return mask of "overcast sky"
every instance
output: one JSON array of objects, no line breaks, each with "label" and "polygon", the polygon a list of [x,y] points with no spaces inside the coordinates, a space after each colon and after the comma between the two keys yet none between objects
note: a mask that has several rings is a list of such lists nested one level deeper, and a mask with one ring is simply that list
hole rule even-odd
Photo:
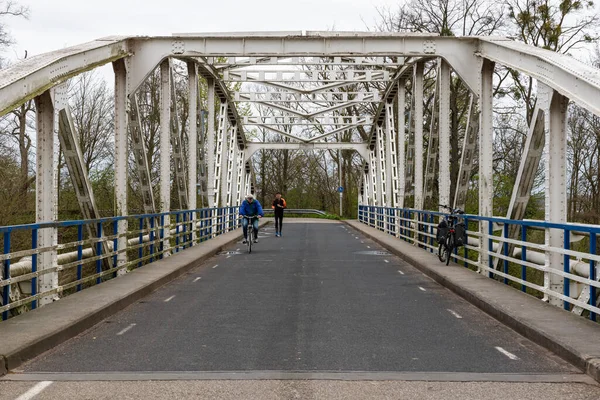
[{"label": "overcast sky", "polygon": [[4,56],[8,58],[22,57],[26,49],[30,56],[111,35],[167,35],[180,32],[205,32],[299,30],[338,30],[361,31],[366,30],[366,25],[372,26],[377,14],[376,7],[395,6],[404,0],[17,0],[22,4],[30,6],[31,14],[29,20],[9,20],[9,25],[17,45]]}]

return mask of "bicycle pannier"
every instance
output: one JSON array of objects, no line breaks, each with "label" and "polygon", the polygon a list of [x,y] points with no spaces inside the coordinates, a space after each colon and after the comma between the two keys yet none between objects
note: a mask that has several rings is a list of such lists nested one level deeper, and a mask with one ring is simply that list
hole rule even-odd
[{"label": "bicycle pannier", "polygon": [[445,239],[448,233],[448,227],[447,223],[445,219],[442,219],[440,223],[438,224],[437,229],[437,234],[436,239],[438,243],[439,244],[445,241]]},{"label": "bicycle pannier", "polygon": [[465,223],[464,222],[460,222],[455,225],[455,237],[456,241],[455,246],[458,247],[463,246],[468,243],[466,242],[468,241]]}]

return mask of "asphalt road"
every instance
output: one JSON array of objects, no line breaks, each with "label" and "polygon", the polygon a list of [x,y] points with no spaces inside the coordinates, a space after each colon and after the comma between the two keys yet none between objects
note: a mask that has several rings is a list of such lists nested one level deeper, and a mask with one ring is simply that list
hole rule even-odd
[{"label": "asphalt road", "polygon": [[67,342],[26,365],[24,371],[67,372],[125,371],[421,371],[501,373],[575,372],[574,368],[496,321],[352,230],[340,223],[312,224],[288,224],[284,228],[285,237],[275,238],[272,229],[264,230],[252,254],[247,254],[240,243],[227,249],[240,254],[221,254],[190,273],[76,338]]},{"label": "asphalt road", "polygon": [[54,382],[41,390],[36,399],[69,397],[82,398],[143,398],[160,393],[169,398],[428,398],[492,398],[600,399],[600,389],[574,367],[511,330],[342,223],[284,223],[283,238],[275,238],[273,228],[262,229],[259,242],[248,255],[240,242],[186,275],[75,338],[24,365],[13,377],[28,379],[33,382],[0,382],[0,399],[11,398],[33,388],[41,380]]}]

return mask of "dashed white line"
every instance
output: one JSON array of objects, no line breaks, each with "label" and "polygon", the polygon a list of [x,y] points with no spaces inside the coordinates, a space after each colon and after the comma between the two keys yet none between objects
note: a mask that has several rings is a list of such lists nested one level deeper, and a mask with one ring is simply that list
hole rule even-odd
[{"label": "dashed white line", "polygon": [[507,357],[512,360],[518,360],[519,358],[515,355],[509,352],[501,347],[495,347],[496,349]]},{"label": "dashed white line", "polygon": [[232,255],[229,255],[225,258],[229,259],[231,256]]},{"label": "dashed white line", "polygon": [[119,336],[122,335],[137,325],[134,323],[133,323],[131,324],[116,334]]},{"label": "dashed white line", "polygon": [[174,295],[173,295],[168,298],[163,301],[165,302],[169,302],[176,296]]},{"label": "dashed white line", "polygon": [[368,246],[366,247],[370,249],[371,247],[372,246]]},{"label": "dashed white line", "polygon": [[214,269],[218,267],[218,264],[212,267]]},{"label": "dashed white line", "polygon": [[454,316],[459,319],[462,319],[462,316],[453,310],[449,309],[447,310]]},{"label": "dashed white line", "polygon": [[386,259],[384,259],[385,264],[386,263],[388,263],[390,262]]},{"label": "dashed white line", "polygon": [[419,286],[419,289],[424,292],[426,291],[426,289],[422,287]]},{"label": "dashed white line", "polygon": [[195,283],[196,282],[202,279],[201,277],[196,277],[198,278],[195,278],[193,282]]},{"label": "dashed white line", "polygon": [[364,244],[364,241],[361,241],[361,244]]},{"label": "dashed white line", "polygon": [[45,389],[53,383],[52,381],[43,381],[38,383],[26,392],[17,398],[16,400],[29,400],[33,398],[39,394]]},{"label": "dashed white line", "polygon": [[236,251],[240,251],[240,248],[237,248]]},{"label": "dashed white line", "polygon": [[400,270],[398,270],[398,274],[399,273],[402,275],[404,275],[404,272]]}]

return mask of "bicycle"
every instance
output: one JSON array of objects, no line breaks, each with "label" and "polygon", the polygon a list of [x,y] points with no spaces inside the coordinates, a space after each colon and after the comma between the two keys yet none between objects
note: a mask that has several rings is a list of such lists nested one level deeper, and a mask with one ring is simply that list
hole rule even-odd
[{"label": "bicycle", "polygon": [[254,219],[258,219],[258,215],[248,216],[245,215],[241,217],[248,220],[247,235],[247,248],[249,255],[252,251],[252,245],[255,239],[254,236],[254,230],[253,225]]},{"label": "bicycle", "polygon": [[445,262],[448,266],[451,256],[451,254],[455,247],[458,247],[465,244],[463,236],[466,231],[461,228],[460,236],[460,241],[457,241],[457,225],[459,225],[458,220],[464,211],[457,209],[453,209],[448,206],[439,204],[439,206],[449,210],[450,214],[445,216],[443,222],[447,222],[445,227],[441,221],[438,227],[437,239],[439,244],[438,253],[438,257],[441,262]]}]

